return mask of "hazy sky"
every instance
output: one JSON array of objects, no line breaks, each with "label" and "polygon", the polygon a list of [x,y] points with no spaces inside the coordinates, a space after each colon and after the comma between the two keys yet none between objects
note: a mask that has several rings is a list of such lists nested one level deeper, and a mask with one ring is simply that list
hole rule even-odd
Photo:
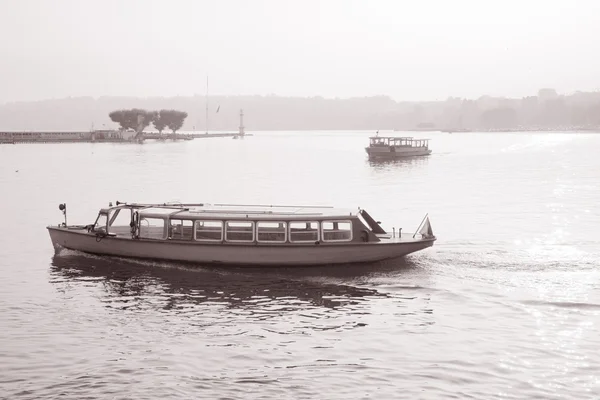
[{"label": "hazy sky", "polygon": [[140,96],[161,96],[205,94],[208,74],[210,95],[263,95],[345,97],[384,94],[398,100],[436,100],[450,96],[475,97],[485,94],[518,97],[531,94],[543,87],[552,87],[562,92],[600,89],[600,0],[505,0],[501,1],[481,0],[363,0],[209,0],[1,0],[0,8],[0,102],[81,96],[123,95]]}]

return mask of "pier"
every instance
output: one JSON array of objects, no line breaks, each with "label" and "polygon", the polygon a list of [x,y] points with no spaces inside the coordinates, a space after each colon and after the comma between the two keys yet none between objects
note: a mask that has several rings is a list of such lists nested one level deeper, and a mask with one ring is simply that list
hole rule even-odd
[{"label": "pier", "polygon": [[[174,134],[143,133],[139,139],[114,137],[108,138],[96,138],[90,137],[90,132],[0,132],[0,144],[46,143],[138,143],[144,140],[189,140],[205,138],[215,138],[236,137],[241,136],[239,133],[232,132],[222,133],[212,133]],[[243,136],[252,136],[252,134],[244,134]]]},{"label": "pier", "polygon": [[15,139],[0,138],[0,144],[12,144],[35,143],[130,143],[133,141],[121,139],[99,139],[95,140],[89,139],[79,139],[67,138],[61,139],[53,138],[55,139],[45,138],[13,138]]},{"label": "pier", "polygon": [[94,142],[109,142],[113,143],[118,142],[132,142],[134,135],[125,132],[105,130],[105,131],[70,132],[62,131],[43,132],[39,131],[11,132],[0,132],[0,144],[38,143],[71,143]]},{"label": "pier", "polygon": [[170,133],[166,134],[150,133],[144,133],[143,135],[144,139],[159,140],[192,140],[198,138],[206,138],[229,137],[238,136],[238,133],[198,133],[178,134],[174,134]]},{"label": "pier", "polygon": [[156,133],[142,132],[138,133],[131,130],[126,131],[120,130],[94,130],[85,132],[79,131],[74,132],[62,131],[47,132],[39,131],[8,131],[0,132],[0,144],[39,143],[141,143],[145,140],[190,140],[204,138],[223,138],[227,137],[236,138],[253,135],[246,133],[243,123],[243,110],[240,110],[240,123],[238,132],[202,133]]}]

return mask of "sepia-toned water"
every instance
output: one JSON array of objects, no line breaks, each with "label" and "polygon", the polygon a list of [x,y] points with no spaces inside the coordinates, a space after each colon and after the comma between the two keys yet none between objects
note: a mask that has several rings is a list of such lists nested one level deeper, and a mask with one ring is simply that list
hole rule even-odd
[{"label": "sepia-toned water", "polygon": [[[600,397],[600,135],[567,133],[413,133],[413,137],[431,137],[432,156],[399,162],[369,163],[364,150],[371,132],[258,132],[243,139],[215,138],[181,142],[148,142],[144,144],[38,144],[0,145],[0,196],[3,216],[0,232],[0,399],[66,399],[450,399],[592,399]],[[70,251],[55,256],[45,225],[63,222],[58,203],[67,202],[69,224],[92,224],[99,208],[117,200],[133,202],[208,202],[329,205],[364,208],[387,229],[415,230],[427,212],[438,240],[433,247],[402,259],[373,264],[302,268],[221,268],[98,257]]]}]

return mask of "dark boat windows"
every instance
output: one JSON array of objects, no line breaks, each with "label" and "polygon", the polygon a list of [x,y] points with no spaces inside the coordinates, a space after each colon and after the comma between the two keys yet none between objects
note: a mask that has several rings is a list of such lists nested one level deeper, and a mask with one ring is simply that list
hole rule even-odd
[{"label": "dark boat windows", "polygon": [[206,220],[206,221],[199,220],[195,221],[195,225],[196,241],[223,241],[223,221]]},{"label": "dark boat windows", "polygon": [[281,222],[261,221],[257,223],[257,241],[260,242],[283,243],[286,241],[286,222]]},{"label": "dark boat windows", "polygon": [[370,147],[423,147],[428,148],[428,139],[415,139],[412,137],[370,137]]},{"label": "dark boat windows", "polygon": [[323,242],[352,241],[352,225],[351,221],[322,221],[322,228]]},{"label": "dark boat windows", "polygon": [[145,239],[165,239],[165,220],[160,218],[156,218],[142,217],[139,222],[140,226],[139,233],[139,237]]},{"label": "dark boat windows", "polygon": [[193,221],[189,220],[180,220],[174,219],[169,221],[170,226],[169,227],[169,238],[176,240],[192,240],[193,236]]},{"label": "dark boat windows", "polygon": [[225,235],[226,241],[233,242],[250,242],[254,241],[254,222],[246,221],[227,221],[226,224]]},{"label": "dark boat windows", "polygon": [[290,242],[314,242],[319,240],[319,226],[317,221],[313,221],[311,222],[290,222],[289,227],[289,232]]}]

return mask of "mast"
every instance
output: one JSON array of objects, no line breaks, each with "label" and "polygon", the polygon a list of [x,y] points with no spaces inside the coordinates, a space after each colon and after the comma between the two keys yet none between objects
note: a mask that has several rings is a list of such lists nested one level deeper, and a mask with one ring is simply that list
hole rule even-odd
[{"label": "mast", "polygon": [[206,127],[206,134],[208,134],[208,77],[207,75],[206,88],[206,123],[205,121]]},{"label": "mast", "polygon": [[241,136],[243,136],[245,133],[243,122],[243,118],[244,114],[243,113],[243,109],[241,109],[240,112],[240,118],[239,133],[237,133]]}]

